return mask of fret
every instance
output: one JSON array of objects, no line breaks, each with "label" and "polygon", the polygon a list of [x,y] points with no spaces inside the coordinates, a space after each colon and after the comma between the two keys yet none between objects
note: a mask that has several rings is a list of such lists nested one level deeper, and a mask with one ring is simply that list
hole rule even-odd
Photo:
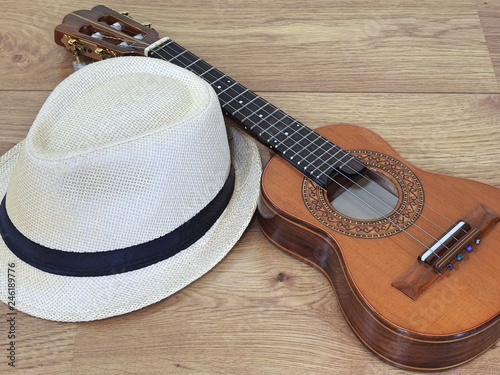
[{"label": "fret", "polygon": [[306,139],[311,135],[311,133],[310,129],[303,127],[297,127],[297,130],[291,136],[291,138],[295,140],[301,147],[310,147],[312,146],[310,140]]},{"label": "fret", "polygon": [[232,79],[202,59],[172,41],[168,41],[164,44],[151,50],[149,56],[162,59],[189,70],[209,83],[217,94],[224,114],[233,120],[259,141],[268,147],[325,189],[334,172],[344,170],[348,173],[356,172],[359,168],[352,160],[357,160],[348,153],[273,105],[258,95]]},{"label": "fret", "polygon": [[[272,111],[269,115],[265,116],[262,112],[267,113],[263,111],[258,111],[257,115],[259,119],[263,119],[268,126],[272,128],[274,137],[281,132],[288,134],[287,130],[287,126],[283,119],[285,119],[287,115],[282,111],[276,107],[272,106]],[[262,120],[257,120],[260,121]]]},{"label": "fret", "polygon": [[290,144],[291,142],[295,143],[296,142],[293,137],[297,131],[298,132],[300,129],[300,124],[295,122],[295,126],[291,126],[281,129],[281,133],[282,137],[281,136],[282,141],[280,142],[287,142]]},{"label": "fret", "polygon": [[[232,85],[226,87],[226,88],[220,90],[222,91],[218,92],[221,94],[231,89],[233,89],[233,92],[236,90],[232,88],[237,85],[237,83],[233,83]],[[221,87],[220,85],[219,87]]]},{"label": "fret", "polygon": [[[265,115],[263,114],[259,114],[256,116],[260,119],[255,123],[256,126],[260,124],[264,121],[265,121],[269,118],[273,116],[273,114],[280,110],[278,109],[276,109],[272,112]],[[269,106],[271,106],[270,103]]]},{"label": "fret", "polygon": [[190,64],[188,69],[194,73],[200,76],[206,73],[211,70],[215,69],[215,68],[211,66],[201,59],[197,61]]},{"label": "fret", "polygon": [[351,160],[351,156],[347,153],[342,151],[341,155],[331,164],[335,167],[333,168],[339,169]]},{"label": "fret", "polygon": [[275,135],[274,139],[275,143],[279,144],[286,141],[287,140],[292,140],[290,136],[290,134],[294,134],[294,130],[292,126],[288,126],[282,121],[280,121],[281,125],[282,125],[279,130],[281,130]]},{"label": "fret", "polygon": [[265,100],[260,97],[258,97],[253,101],[246,107],[251,110],[253,115],[254,114],[258,116],[259,116],[259,112],[262,112],[267,105],[271,106],[271,104]]},{"label": "fret", "polygon": [[335,163],[336,160],[343,155],[343,150],[335,146],[336,147],[332,147],[330,154],[326,155],[328,157],[323,157],[322,159],[322,163],[325,164],[331,165]]},{"label": "fret", "polygon": [[175,42],[171,40],[169,40],[166,44],[160,47],[160,49],[164,51],[168,48],[169,52],[173,52],[172,55],[174,56],[180,53],[186,49],[184,48]]},{"label": "fret", "polygon": [[245,111],[252,111],[248,108],[245,108],[249,105],[255,100],[258,98],[256,96],[255,98],[250,100],[250,101],[244,103],[237,109],[233,112],[233,115],[237,116],[239,112],[241,116],[245,116],[243,118],[248,117],[244,114],[249,112],[242,112]]},{"label": "fret", "polygon": [[190,69],[191,66],[201,61],[201,59],[199,58],[197,59],[189,64],[190,65],[186,65],[185,68]]},{"label": "fret", "polygon": [[257,94],[254,93],[247,89],[237,97],[233,99],[236,100],[242,100],[241,106],[239,108],[235,109],[233,114],[235,114],[244,110],[245,109],[253,112],[253,110],[251,109],[253,105],[255,105],[254,101],[255,101],[260,98]]},{"label": "fret", "polygon": [[194,60],[198,59],[196,56],[187,50],[181,47],[174,42],[172,42],[167,45],[163,47],[163,51],[168,54],[167,60],[175,64],[180,66],[185,67],[191,64]]},{"label": "fret", "polygon": [[[313,163],[317,160],[320,159],[317,154],[318,150],[314,143],[314,141],[318,138],[316,134],[315,133],[311,133],[301,140],[299,143],[302,147],[302,151],[301,155],[305,154],[303,157],[307,160],[312,164]],[[309,136],[315,139],[313,141],[309,140]]]},{"label": "fret", "polygon": [[[233,90],[234,96],[232,100],[228,104],[229,108],[231,109],[233,114],[235,115],[239,112],[240,114],[238,118],[242,120],[255,112],[255,105],[259,98],[259,96],[247,89],[240,85]],[[245,113],[247,115],[242,115]]]},{"label": "fret", "polygon": [[309,145],[305,147],[300,144],[300,143],[297,142],[288,149],[295,153],[297,157],[299,157],[305,161],[309,164],[313,164],[317,159],[317,158],[314,152],[316,150]]},{"label": "fret", "polygon": [[265,106],[269,106],[272,108],[270,104],[266,103],[263,107],[258,107],[258,109],[253,111],[251,111],[250,115],[247,116],[242,119],[242,122],[249,122],[253,125],[256,125],[264,120],[264,114],[262,113],[266,113],[265,119],[266,118],[270,116],[265,110]]},{"label": "fret", "polygon": [[344,156],[346,152],[336,146],[335,146],[333,147],[332,148],[332,153],[328,156],[327,157],[322,159],[318,159],[320,162],[317,167],[318,172],[320,176],[323,175],[330,176],[332,172],[336,169],[335,164],[339,157],[343,157]]},{"label": "fret", "polygon": [[189,51],[185,50],[183,51],[179,54],[174,57],[174,58],[170,60],[170,62],[174,62],[174,60],[183,61],[183,59],[181,59],[182,55],[188,52]]},{"label": "fret", "polygon": [[[330,141],[323,137],[318,135],[316,138],[313,142],[317,150],[316,155],[320,158],[321,158],[326,154],[331,151],[332,147]],[[322,142],[320,143],[322,144],[318,144],[318,141]],[[318,152],[322,152],[319,155]]]},{"label": "fret", "polygon": [[[227,112],[227,107],[228,107],[227,103],[233,100],[233,98],[231,94],[226,92],[221,94],[217,96],[219,96],[219,99],[221,103],[221,105]],[[232,112],[230,108],[228,112]]]},{"label": "fret", "polygon": [[268,127],[269,131],[270,138],[265,138],[268,143],[273,141],[275,135],[279,133],[283,127],[283,123],[280,120],[284,115],[282,111],[277,108],[273,106],[275,109],[267,117],[261,113],[258,115],[261,120],[260,121],[259,127]]},{"label": "fret", "polygon": [[[199,77],[201,77],[208,81],[210,83],[212,77],[211,77],[216,70],[214,67],[212,67],[207,70],[206,70],[199,74]],[[205,78],[205,75],[209,75],[207,76]]]},{"label": "fret", "polygon": [[318,159],[314,156],[315,155],[311,153],[306,149],[301,149],[297,150],[292,150],[296,153],[296,157],[300,158],[302,162],[304,162],[309,165],[312,165]]},{"label": "fret", "polygon": [[209,82],[216,91],[217,92],[225,91],[229,88],[237,86],[244,88],[236,82],[230,79],[224,74],[222,72],[218,72],[216,73],[210,73],[210,75],[205,78],[211,81]]}]

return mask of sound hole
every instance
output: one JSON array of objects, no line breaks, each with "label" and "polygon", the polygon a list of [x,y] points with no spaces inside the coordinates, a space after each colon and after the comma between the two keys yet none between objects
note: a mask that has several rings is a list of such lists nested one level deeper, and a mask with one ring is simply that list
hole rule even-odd
[{"label": "sound hole", "polygon": [[398,199],[396,186],[385,176],[370,170],[368,170],[364,175],[360,176],[348,186],[337,187],[329,197],[330,202],[335,210],[350,217],[361,220],[373,220],[386,217],[397,207]]},{"label": "sound hole", "polygon": [[[335,189],[327,192],[305,177],[303,181],[303,201],[306,207],[314,218],[327,227],[336,232],[349,236],[360,238],[378,238],[390,236],[399,233],[412,225],[420,215],[423,209],[424,201],[424,194],[422,186],[418,178],[411,169],[403,163],[391,156],[374,151],[364,150],[350,150],[349,152],[363,162],[369,171],[366,175],[377,185],[374,189],[385,197],[377,197],[385,202],[382,208],[371,209],[371,214],[364,212],[360,214],[349,208],[344,208],[345,213],[339,211],[337,202],[331,203],[344,194],[353,195],[343,189]],[[375,216],[375,219],[356,219],[355,216]],[[370,202],[378,199],[369,194]],[[352,189],[353,185],[348,186],[342,185]],[[389,195],[381,191],[386,190]],[[360,177],[359,182],[365,179]]]}]

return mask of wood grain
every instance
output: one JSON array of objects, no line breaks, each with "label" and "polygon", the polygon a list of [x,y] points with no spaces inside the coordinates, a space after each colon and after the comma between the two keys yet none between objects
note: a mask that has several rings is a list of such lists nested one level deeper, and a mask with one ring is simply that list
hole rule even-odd
[{"label": "wood grain", "polygon": [[[413,164],[428,170],[477,180],[500,187],[500,174],[497,165],[500,158],[500,110],[498,20],[498,1],[408,1],[298,1],[228,0],[120,1],[111,1],[104,4],[119,10],[128,10],[139,21],[151,21],[162,36],[166,34],[313,128],[335,122],[356,123],[377,131]],[[19,313],[18,365],[15,374],[267,374],[276,373],[299,374],[398,374],[405,373],[378,360],[355,338],[339,309],[335,294],[322,274],[278,250],[266,240],[254,221],[235,248],[210,273],[170,298],[135,313],[92,323],[63,324],[35,319]],[[61,0],[51,2],[6,0],[0,18],[0,155],[22,139],[50,91],[72,71],[70,55],[53,42],[53,28],[71,11],[98,5],[84,0],[75,5]],[[493,347],[474,361],[446,373],[455,374],[496,374],[500,363],[498,347]],[[0,305],[0,350],[7,350],[6,306]],[[0,360],[0,373],[10,373],[5,358]]]},{"label": "wood grain", "polygon": [[487,44],[493,66],[497,77],[497,81],[500,86],[500,31],[497,26],[500,21],[500,3],[497,1],[476,0],[478,11],[482,27]]}]

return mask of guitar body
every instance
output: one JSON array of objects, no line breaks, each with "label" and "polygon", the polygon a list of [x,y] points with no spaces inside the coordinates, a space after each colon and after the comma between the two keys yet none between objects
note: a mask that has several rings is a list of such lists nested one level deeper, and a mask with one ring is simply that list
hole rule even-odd
[{"label": "guitar body", "polygon": [[[370,130],[352,125],[332,125],[317,130],[321,135],[361,158],[369,168],[393,183],[399,202],[387,218],[357,219],[338,211],[330,204],[325,191],[319,188],[279,157],[272,157],[262,176],[262,194],[259,209],[259,222],[264,233],[278,247],[322,272],[334,288],[344,316],[358,338],[372,351],[386,361],[396,366],[410,369],[435,370],[457,366],[476,357],[495,343],[500,335],[500,279],[498,271],[500,262],[500,225],[496,225],[500,208],[500,189],[477,182],[430,173],[410,165],[385,141]],[[470,216],[479,207],[488,214],[489,228],[471,253],[464,252],[462,260],[453,262],[453,269],[439,273],[417,260],[425,249],[422,245],[430,246],[433,241],[428,238],[428,233],[438,239],[456,221]],[[416,285],[410,298],[401,283],[411,290]]]}]

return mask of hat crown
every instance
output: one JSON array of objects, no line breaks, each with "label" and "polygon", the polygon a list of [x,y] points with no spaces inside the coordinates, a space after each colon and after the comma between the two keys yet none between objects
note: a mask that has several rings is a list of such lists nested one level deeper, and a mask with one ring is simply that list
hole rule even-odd
[{"label": "hat crown", "polygon": [[[230,170],[230,155],[224,123],[217,98],[210,86],[191,73],[161,61],[148,61],[148,65],[138,57],[123,57],[93,64],[75,73],[60,84],[47,100],[29,132],[8,188],[6,204],[9,217],[18,230],[31,240],[49,248],[73,252],[97,252],[123,248],[146,242],[167,234],[192,218],[214,198],[224,184]],[[138,223],[142,229],[136,230]]]}]

